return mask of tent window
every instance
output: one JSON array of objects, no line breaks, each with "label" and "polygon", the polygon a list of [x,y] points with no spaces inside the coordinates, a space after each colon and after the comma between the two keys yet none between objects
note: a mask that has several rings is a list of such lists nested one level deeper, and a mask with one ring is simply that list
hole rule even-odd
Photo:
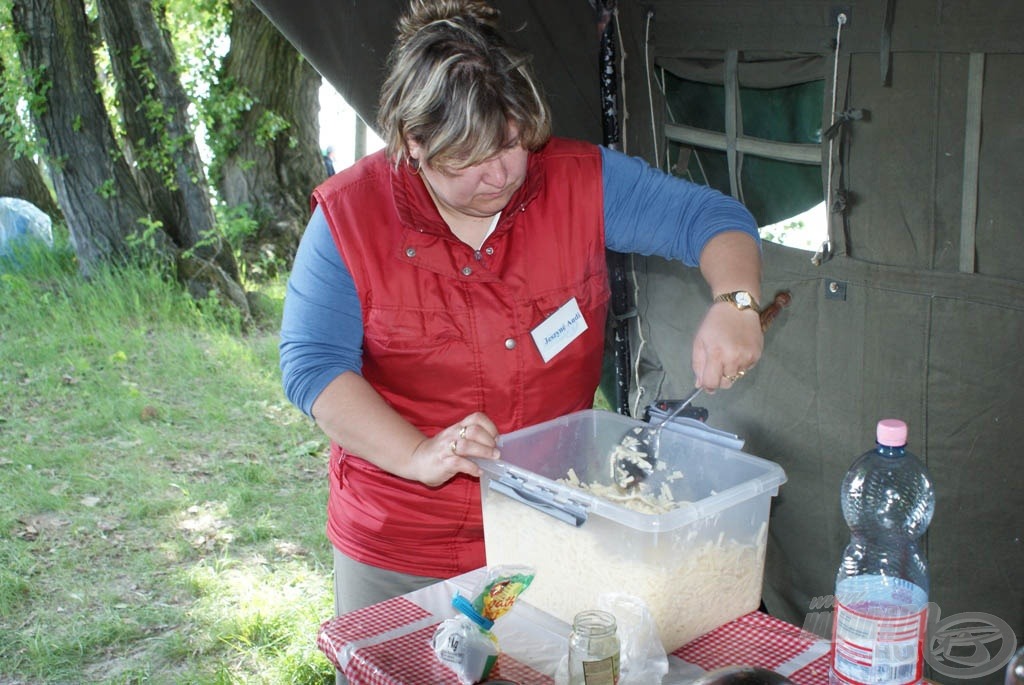
[{"label": "tent window", "polygon": [[[665,71],[664,78],[669,164],[674,173],[734,195],[743,201],[757,219],[764,239],[812,251],[817,249],[827,234],[821,166],[821,128],[825,80],[816,80],[778,87],[737,87],[733,102],[729,103],[729,86],[686,79]],[[735,111],[736,125],[729,127],[728,112]]]}]

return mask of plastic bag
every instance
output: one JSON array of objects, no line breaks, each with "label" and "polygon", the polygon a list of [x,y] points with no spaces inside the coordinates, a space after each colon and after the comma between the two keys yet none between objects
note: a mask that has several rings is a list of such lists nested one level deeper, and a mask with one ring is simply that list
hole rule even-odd
[{"label": "plastic bag", "polygon": [[532,567],[526,566],[501,565],[488,570],[485,583],[472,602],[474,609],[482,616],[492,621],[496,621],[510,610],[518,598],[530,585],[535,575],[535,571]]},{"label": "plastic bag", "polygon": [[486,679],[497,660],[500,650],[497,639],[491,631],[494,622],[506,614],[533,580],[535,574],[532,567],[522,566],[497,566],[488,569],[484,582],[472,601],[456,593],[451,603],[461,614],[447,619],[440,624],[432,636],[432,646],[436,656],[442,663],[454,671],[462,685],[471,685]]},{"label": "plastic bag", "polygon": [[34,239],[40,240],[49,247],[53,247],[52,223],[50,217],[30,202],[19,198],[5,197],[0,197],[0,256],[6,256],[10,254],[16,242]]},{"label": "plastic bag", "polygon": [[[620,647],[619,678],[616,685],[649,685],[662,682],[669,669],[668,658],[658,634],[656,625],[645,602],[638,597],[624,593],[609,592],[599,595],[596,608],[609,612],[615,616]],[[555,674],[555,685],[568,685],[568,654],[561,659]]]},{"label": "plastic bag", "polygon": [[668,671],[668,659],[653,619],[645,602],[638,597],[624,593],[603,593],[598,598],[598,608],[611,613],[615,616],[620,644],[620,676],[617,685],[649,685],[653,683],[660,683]]},{"label": "plastic bag", "polygon": [[500,652],[496,637],[488,630],[465,614],[444,620],[437,628],[432,637],[432,646],[436,656],[444,665],[453,670],[462,685],[470,685],[481,681],[488,676],[494,665]]}]

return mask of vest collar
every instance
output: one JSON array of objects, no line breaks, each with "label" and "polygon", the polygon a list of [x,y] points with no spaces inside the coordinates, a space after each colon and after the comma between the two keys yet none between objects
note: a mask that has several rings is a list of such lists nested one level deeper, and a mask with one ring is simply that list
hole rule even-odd
[{"label": "vest collar", "polygon": [[[453,240],[457,240],[440,214],[421,176],[412,172],[408,165],[403,164],[397,169],[390,165],[392,191],[396,209],[401,222],[405,229]],[[502,211],[500,221],[491,235],[493,236],[509,230],[514,215],[523,210],[537,195],[543,183],[544,170],[541,160],[546,150],[546,146],[540,150],[529,154],[526,179]]]}]

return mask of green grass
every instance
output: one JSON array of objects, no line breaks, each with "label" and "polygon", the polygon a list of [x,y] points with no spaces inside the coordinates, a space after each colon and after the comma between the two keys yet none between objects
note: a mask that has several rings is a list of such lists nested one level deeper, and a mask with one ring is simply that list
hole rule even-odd
[{"label": "green grass", "polygon": [[195,303],[158,274],[136,269],[96,273],[87,282],[78,275],[68,248],[21,255],[18,264],[0,263],[0,684],[59,683],[333,683],[333,670],[314,645],[319,623],[331,616],[330,549],[324,534],[326,443],[317,429],[282,397],[275,340],[283,289],[279,282],[262,288],[256,329],[240,331],[235,318],[211,302]]}]

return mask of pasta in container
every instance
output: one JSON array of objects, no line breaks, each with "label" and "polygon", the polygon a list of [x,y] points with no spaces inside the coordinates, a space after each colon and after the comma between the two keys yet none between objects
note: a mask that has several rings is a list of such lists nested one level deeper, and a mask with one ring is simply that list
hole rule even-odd
[{"label": "pasta in container", "polygon": [[695,638],[758,607],[760,602],[770,503],[786,476],[777,464],[710,441],[666,431],[662,437],[660,468],[645,481],[640,492],[626,494],[616,488],[609,464],[625,430],[640,422],[611,412],[587,410],[505,435],[501,440],[502,460],[480,464],[486,473],[481,480],[487,564],[527,564],[537,572],[527,602],[569,623],[578,611],[596,606],[599,595],[614,590],[637,596],[647,604],[665,650],[671,652]]}]

